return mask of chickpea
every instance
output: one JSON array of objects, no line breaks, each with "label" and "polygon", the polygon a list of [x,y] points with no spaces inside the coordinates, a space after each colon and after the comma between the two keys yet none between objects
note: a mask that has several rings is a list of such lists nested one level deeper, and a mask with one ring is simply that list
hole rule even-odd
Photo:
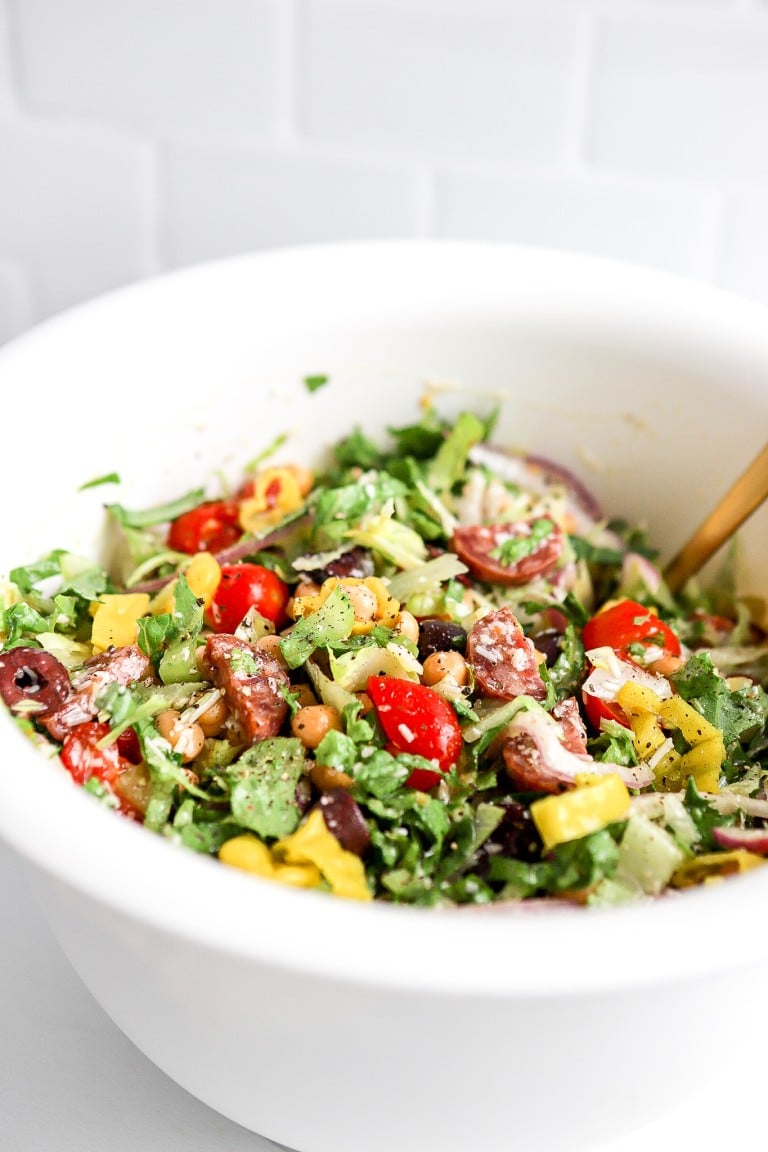
[{"label": "chickpea", "polygon": [[364,584],[345,584],[344,588],[348,595],[353,608],[355,621],[359,624],[369,624],[375,619],[378,609],[378,603],[375,593]]},{"label": "chickpea", "polygon": [[466,662],[461,653],[454,651],[438,651],[429,655],[423,663],[422,680],[425,685],[430,686],[437,684],[446,677],[450,677],[454,682],[460,686],[466,685],[468,681],[468,672]]},{"label": "chickpea", "polygon": [[354,694],[361,705],[361,710],[360,715],[364,717],[370,714],[373,708],[373,704],[372,701],[366,692],[361,691]]},{"label": "chickpea", "polygon": [[275,634],[269,634],[260,638],[256,642],[255,647],[273,657],[285,671],[288,671],[288,666],[284,658],[280,647],[281,637]]},{"label": "chickpea", "polygon": [[292,686],[292,690],[295,694],[299,708],[304,708],[317,705],[318,701],[310,685],[305,683]]},{"label": "chickpea", "polygon": [[317,747],[328,732],[332,730],[341,731],[342,727],[340,714],[335,708],[318,704],[300,708],[293,716],[291,720],[291,729],[294,735],[299,738],[306,747],[313,749]]},{"label": "chickpea", "polygon": [[301,580],[296,586],[293,593],[294,598],[319,595],[320,590],[320,586],[315,582],[306,578]]},{"label": "chickpea", "polygon": [[212,669],[209,661],[207,657],[207,646],[203,644],[197,647],[195,654],[195,660],[200,676],[207,681],[212,681]]},{"label": "chickpea", "polygon": [[327,765],[322,765],[315,762],[312,766],[309,774],[313,784],[321,791],[325,792],[337,787],[350,788],[354,782],[353,778],[344,772]]},{"label": "chickpea", "polygon": [[216,737],[220,732],[228,715],[228,709],[223,697],[219,696],[198,718],[197,723],[203,731],[205,737]]},{"label": "chickpea", "polygon": [[406,610],[401,610],[395,622],[394,629],[395,634],[401,636],[418,646],[420,630],[418,622],[413,614]]},{"label": "chickpea", "polygon": [[175,727],[180,720],[180,714],[177,710],[171,709],[167,709],[162,711],[156,716],[155,723],[160,735],[170,743],[173,742],[171,738],[174,733]]},{"label": "chickpea", "polygon": [[665,654],[653,661],[649,665],[649,671],[664,676],[668,676],[679,669],[683,665],[684,661],[681,657],[670,654]]},{"label": "chickpea", "polygon": [[161,736],[168,741],[172,748],[181,755],[183,763],[188,763],[195,759],[202,749],[205,741],[205,735],[200,723],[182,724],[179,712],[174,709],[167,709],[158,714],[155,722]]}]

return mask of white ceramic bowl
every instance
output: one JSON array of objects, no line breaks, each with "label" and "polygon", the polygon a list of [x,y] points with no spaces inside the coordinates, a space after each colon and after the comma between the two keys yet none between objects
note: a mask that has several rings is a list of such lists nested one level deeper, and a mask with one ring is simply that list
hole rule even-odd
[{"label": "white ceramic bowl", "polygon": [[[604,911],[442,911],[362,905],[260,881],[176,847],[101,807],[33,749],[4,715],[0,717],[0,835],[31,863],[43,905],[70,961],[107,1012],[148,1057],[190,1092],[238,1123],[304,1152],[460,1152],[591,1148],[650,1119],[717,1070],[744,1027],[732,992],[766,977],[768,870],[656,903]],[[546,454],[576,469],[614,513],[646,519],[663,550],[673,549],[763,442],[768,424],[768,324],[764,309],[702,286],[657,273],[559,252],[438,242],[404,242],[309,248],[254,255],[175,273],[110,295],[48,322],[0,352],[6,443],[0,466],[4,505],[0,572],[56,546],[89,550],[101,527],[102,488],[76,494],[81,482],[117,469],[122,503],[135,506],[160,501],[212,478],[220,467],[233,475],[280,431],[294,434],[284,457],[306,459],[357,422],[373,432],[413,418],[426,380],[454,383],[439,398],[445,412],[504,401],[497,439]],[[745,588],[759,592],[768,532],[761,512],[745,530]],[[309,396],[301,378],[327,372],[331,383]]]}]

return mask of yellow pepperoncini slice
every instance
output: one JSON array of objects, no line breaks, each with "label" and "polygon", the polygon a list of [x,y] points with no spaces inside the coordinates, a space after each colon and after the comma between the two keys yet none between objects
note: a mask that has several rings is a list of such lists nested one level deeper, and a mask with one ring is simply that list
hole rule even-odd
[{"label": "yellow pepperoncini slice", "polygon": [[616,694],[616,701],[628,717],[639,716],[646,714],[658,714],[662,703],[661,698],[650,688],[635,681],[629,680],[623,684]]},{"label": "yellow pepperoncini slice", "polygon": [[556,845],[580,838],[598,830],[613,822],[626,818],[630,809],[630,795],[619,774],[611,773],[604,775],[579,774],[576,779],[577,786],[572,790],[556,795],[548,796],[533,802],[530,807],[531,816],[547,851]]},{"label": "yellow pepperoncini slice", "polygon": [[700,791],[714,793],[719,791],[719,778],[720,768],[725,758],[725,748],[722,733],[715,729],[716,734],[693,745],[690,750],[680,757],[679,766],[684,778],[692,775]]},{"label": "yellow pepperoncini slice", "polygon": [[359,856],[344,849],[328,828],[319,809],[315,809],[295,832],[277,842],[273,850],[274,856],[287,864],[312,863],[318,868],[335,895],[369,902],[373,897],[366,881],[365,868]]},{"label": "yellow pepperoncini slice", "polygon": [[675,695],[661,703],[658,713],[661,723],[665,726],[679,729],[686,741],[691,745],[695,745],[701,742],[718,736],[722,737],[720,730],[703,717],[693,706],[684,700],[679,695]]},{"label": "yellow pepperoncini slice", "polygon": [[366,620],[358,619],[357,614],[352,630],[353,635],[367,634],[378,624],[393,628],[397,622],[400,611],[400,602],[390,595],[384,581],[377,577],[354,578],[350,577],[339,578],[331,577],[324,581],[319,592],[313,595],[295,597],[292,603],[292,613],[295,619],[309,615],[317,611],[326,601],[336,586],[340,584],[347,589],[361,586],[373,594],[375,601],[375,608],[370,619]]},{"label": "yellow pepperoncini slice", "polygon": [[99,653],[112,646],[121,647],[135,643],[138,636],[138,620],[149,612],[150,598],[147,593],[104,594],[92,606],[93,621],[91,639],[94,652]]},{"label": "yellow pepperoncini slice", "polygon": [[633,735],[633,743],[638,756],[642,761],[649,761],[653,756],[664,744],[667,738],[659,725],[658,717],[652,713],[643,713],[629,718]]},{"label": "yellow pepperoncini slice", "polygon": [[765,858],[742,848],[724,852],[704,854],[688,860],[676,870],[671,879],[671,884],[676,887],[686,887],[704,883],[713,883],[731,875],[745,872],[768,862]]},{"label": "yellow pepperoncini slice", "polygon": [[[627,716],[633,735],[633,743],[639,758],[653,766],[657,787],[666,791],[675,791],[685,786],[685,781],[692,775],[700,790],[712,793],[719,792],[719,773],[726,754],[722,732],[679,695],[662,700],[649,687],[628,681],[617,691],[616,700]],[[674,747],[668,734],[669,730],[678,730],[690,748],[681,755]]]},{"label": "yellow pepperoncini slice", "polygon": [[[213,598],[221,580],[221,566],[210,552],[201,552],[194,556],[183,573],[194,596],[203,600],[206,611],[210,609]],[[160,591],[152,602],[151,609],[153,615],[173,612],[175,605],[174,597],[175,579]]]},{"label": "yellow pepperoncini slice", "polygon": [[311,888],[317,887],[321,881],[321,874],[318,868],[310,862],[294,864],[283,864],[275,861],[268,846],[251,833],[245,833],[226,841],[219,851],[219,859],[225,864],[268,879],[276,880],[294,887]]},{"label": "yellow pepperoncini slice", "polygon": [[[244,532],[257,534],[266,530],[278,523],[289,513],[301,507],[308,489],[299,470],[287,466],[268,468],[259,471],[254,478],[253,496],[241,500],[239,510],[239,524]],[[311,474],[308,474],[310,489],[312,483]]]},{"label": "yellow pepperoncini slice", "polygon": [[318,887],[324,879],[334,894],[345,898],[369,901],[372,896],[366,880],[364,865],[358,856],[345,850],[327,827],[320,811],[316,809],[295,832],[279,840],[270,848],[253,834],[247,833],[234,837],[223,844],[218,854],[222,862],[245,871],[295,887],[310,888]]}]

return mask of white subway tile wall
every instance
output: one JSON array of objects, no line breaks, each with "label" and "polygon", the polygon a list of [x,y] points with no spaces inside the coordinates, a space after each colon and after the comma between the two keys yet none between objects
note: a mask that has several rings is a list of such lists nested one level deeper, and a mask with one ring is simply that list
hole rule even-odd
[{"label": "white subway tile wall", "polygon": [[192,262],[283,244],[392,236],[444,236],[565,247],[654,266],[708,280],[768,304],[768,2],[764,0],[130,0],[0,0],[0,343],[60,309],[119,285]]},{"label": "white subway tile wall", "polygon": [[294,148],[261,150],[175,145],[167,146],[161,154],[160,175],[164,193],[164,217],[161,230],[167,245],[165,254],[171,264],[178,265],[219,256],[237,255],[242,250],[305,242],[405,235],[413,232],[414,206],[418,198],[418,180],[406,168],[386,162],[346,155],[337,156]]}]

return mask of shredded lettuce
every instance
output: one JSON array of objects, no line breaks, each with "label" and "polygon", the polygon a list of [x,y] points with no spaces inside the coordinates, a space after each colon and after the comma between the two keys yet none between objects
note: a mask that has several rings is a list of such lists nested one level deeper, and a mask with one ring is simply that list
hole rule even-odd
[{"label": "shredded lettuce", "polygon": [[370,549],[402,570],[410,570],[423,565],[427,555],[426,546],[420,534],[395,518],[395,507],[394,500],[388,500],[380,511],[363,517],[358,527],[347,530],[345,536],[355,544]]},{"label": "shredded lettuce", "polygon": [[315,650],[324,646],[333,641],[344,639],[350,636],[355,622],[354,611],[349,595],[341,584],[335,587],[326,601],[318,610],[305,617],[301,617],[288,635],[279,642],[283,657],[290,668],[296,668],[305,663]]},{"label": "shredded lettuce", "polygon": [[460,414],[448,436],[439,448],[427,470],[426,481],[429,487],[439,494],[452,489],[463,477],[469,453],[473,446],[483,440],[486,434],[486,425],[471,413],[465,412]]}]

